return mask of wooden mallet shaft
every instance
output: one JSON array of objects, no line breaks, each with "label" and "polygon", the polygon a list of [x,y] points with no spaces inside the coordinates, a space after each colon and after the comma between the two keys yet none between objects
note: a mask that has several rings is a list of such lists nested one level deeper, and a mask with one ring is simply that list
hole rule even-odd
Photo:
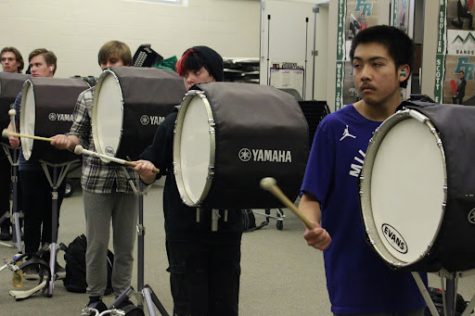
[{"label": "wooden mallet shaft", "polygon": [[13,132],[6,129],[5,128],[2,132],[2,136],[6,138],[10,137],[27,138],[42,141],[51,142],[52,140],[52,138],[43,137],[39,136],[24,134]]},{"label": "wooden mallet shaft", "polygon": [[314,226],[302,213],[295,205],[293,202],[291,202],[278,186],[275,179],[270,177],[265,178],[261,179],[260,184],[261,188],[270,192],[277,198],[288,208],[297,216],[308,229],[312,229]]},{"label": "wooden mallet shaft", "polygon": [[[115,162],[119,164],[125,165],[131,167],[136,167],[136,162],[132,161],[125,160],[123,159],[110,156],[93,151],[85,149],[80,145],[76,145],[74,152],[75,154],[79,155],[83,154],[93,156],[99,158],[103,160]],[[154,172],[157,173],[159,172],[159,168],[154,168]]]}]

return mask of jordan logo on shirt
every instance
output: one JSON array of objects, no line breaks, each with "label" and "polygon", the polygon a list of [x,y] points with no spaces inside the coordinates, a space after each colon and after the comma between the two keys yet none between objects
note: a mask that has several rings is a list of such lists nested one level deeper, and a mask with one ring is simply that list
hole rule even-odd
[{"label": "jordan logo on shirt", "polygon": [[343,132],[343,134],[339,141],[341,141],[346,138],[348,137],[356,139],[356,136],[352,135],[349,131],[349,128],[347,124],[346,127]]}]

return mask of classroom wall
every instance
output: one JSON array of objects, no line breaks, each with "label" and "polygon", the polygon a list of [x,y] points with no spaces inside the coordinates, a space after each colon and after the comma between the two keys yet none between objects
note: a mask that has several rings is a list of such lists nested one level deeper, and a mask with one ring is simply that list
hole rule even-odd
[{"label": "classroom wall", "polygon": [[108,40],[117,39],[125,42],[131,47],[132,55],[141,43],[151,43],[153,49],[166,58],[175,55],[179,56],[188,47],[200,44],[209,45],[226,57],[259,57],[259,33],[260,3],[256,0],[187,0],[188,4],[184,6],[180,5],[160,4],[136,0],[0,0],[0,47],[15,46],[21,51],[26,61],[29,52],[36,48],[44,47],[54,51],[58,58],[58,68],[56,76],[65,77],[76,75],[97,75],[100,71],[97,62],[97,52],[101,45]]}]

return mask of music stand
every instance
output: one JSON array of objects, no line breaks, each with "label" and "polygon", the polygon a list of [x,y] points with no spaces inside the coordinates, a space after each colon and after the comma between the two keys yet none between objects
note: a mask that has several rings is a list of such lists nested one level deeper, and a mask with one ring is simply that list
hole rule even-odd
[{"label": "music stand", "polygon": [[[11,221],[13,230],[12,239],[14,246],[8,243],[0,242],[3,245],[9,247],[16,247],[18,252],[22,252],[22,247],[21,242],[22,242],[20,226],[20,213],[18,209],[18,165],[19,167],[18,158],[18,153],[19,149],[12,149],[10,152],[10,148],[7,144],[3,143],[2,144],[3,149],[11,165],[11,172],[12,194],[12,214],[13,220]],[[6,219],[7,213],[0,219],[0,223]]]}]

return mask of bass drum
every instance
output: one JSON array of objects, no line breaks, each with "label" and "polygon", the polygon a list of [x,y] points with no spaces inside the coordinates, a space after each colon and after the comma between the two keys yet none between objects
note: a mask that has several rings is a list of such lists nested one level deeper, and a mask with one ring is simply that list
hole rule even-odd
[{"label": "bass drum", "polygon": [[394,268],[405,268],[416,271],[437,271],[443,268],[449,271],[461,271],[475,268],[475,174],[470,167],[473,163],[475,136],[475,108],[453,105],[414,104],[408,102],[405,109],[389,117],[376,131],[368,148],[361,177],[361,201],[363,218],[370,243],[379,255]]},{"label": "bass drum", "polygon": [[[11,107],[14,102],[16,97],[21,91],[24,83],[30,76],[17,73],[0,72],[0,129],[2,130],[8,127],[10,121],[10,117],[8,113]],[[2,142],[8,143],[8,139],[2,137]]]},{"label": "bass drum", "polygon": [[173,111],[183,98],[185,91],[183,80],[175,73],[154,68],[120,67],[105,70],[100,77],[95,90],[92,114],[92,130],[95,148],[98,153],[125,159],[136,159],[148,145],[152,143],[155,132],[159,124],[167,115]]},{"label": "bass drum", "polygon": [[291,95],[268,86],[251,84],[214,82],[197,86],[200,90],[189,91],[182,102],[176,121],[173,149],[174,170],[178,188],[182,199],[188,206],[226,209],[253,208],[271,208],[283,206],[271,194],[261,189],[259,185],[261,179],[265,177],[274,177],[283,191],[292,199],[297,196],[304,171],[308,152],[308,129],[306,120],[297,102]]},{"label": "bass drum", "polygon": [[[73,121],[73,113],[79,94],[90,87],[82,79],[63,79],[36,77],[28,80],[24,83],[22,91],[22,98],[20,108],[20,133],[44,137],[48,137],[69,132],[71,126]],[[63,163],[77,159],[79,158],[69,151],[56,149],[47,142],[35,140],[27,138],[21,138],[22,152],[25,160],[42,160],[51,163]]]}]

